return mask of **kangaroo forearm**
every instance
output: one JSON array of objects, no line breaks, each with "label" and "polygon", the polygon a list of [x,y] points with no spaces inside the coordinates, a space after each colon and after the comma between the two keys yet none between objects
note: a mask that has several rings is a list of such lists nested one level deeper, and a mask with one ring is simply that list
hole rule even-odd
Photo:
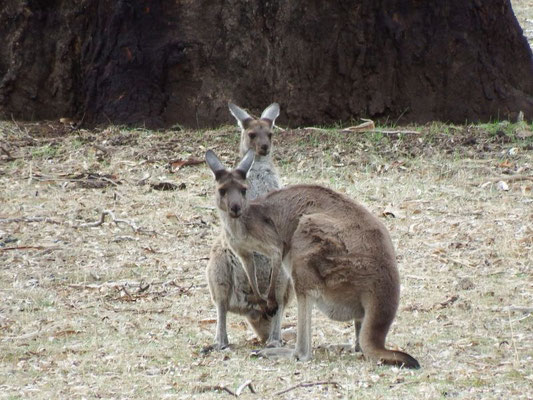
[{"label": "kangaroo forearm", "polygon": [[281,266],[281,257],[277,255],[273,257],[272,257],[271,261],[272,267],[271,277],[267,296],[268,299],[275,299],[276,295],[276,287]]},{"label": "kangaroo forearm", "polygon": [[257,281],[256,270],[253,253],[242,252],[237,254],[244,269],[251,287],[254,295],[259,298],[263,298],[259,290]]}]

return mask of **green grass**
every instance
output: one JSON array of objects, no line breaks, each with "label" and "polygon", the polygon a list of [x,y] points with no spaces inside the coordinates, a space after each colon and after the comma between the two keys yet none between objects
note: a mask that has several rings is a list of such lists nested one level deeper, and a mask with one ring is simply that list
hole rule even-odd
[{"label": "green grass", "polygon": [[56,157],[60,154],[60,150],[59,146],[55,145],[46,144],[46,145],[35,148],[31,153],[31,157],[33,158],[42,159],[52,159]]}]

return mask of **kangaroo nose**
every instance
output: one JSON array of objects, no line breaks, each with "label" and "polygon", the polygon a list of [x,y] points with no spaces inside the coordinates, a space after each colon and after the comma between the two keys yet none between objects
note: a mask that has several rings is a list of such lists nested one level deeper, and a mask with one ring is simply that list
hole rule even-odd
[{"label": "kangaroo nose", "polygon": [[231,210],[233,214],[238,214],[240,212],[241,208],[241,206],[236,204],[235,204],[231,206]]},{"label": "kangaroo nose", "polygon": [[268,145],[264,144],[265,145],[261,145],[261,149],[263,152],[267,152],[268,150]]}]

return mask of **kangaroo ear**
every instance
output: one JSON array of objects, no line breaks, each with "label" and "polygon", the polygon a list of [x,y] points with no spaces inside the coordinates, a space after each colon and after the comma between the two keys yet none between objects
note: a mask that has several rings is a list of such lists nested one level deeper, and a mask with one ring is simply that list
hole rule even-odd
[{"label": "kangaroo ear", "polygon": [[228,107],[231,113],[236,119],[241,129],[246,129],[250,121],[254,120],[253,119],[247,112],[236,105],[232,103],[228,103]]},{"label": "kangaroo ear", "polygon": [[235,170],[244,178],[242,179],[246,179],[247,175],[253,164],[255,155],[254,151],[251,149],[249,149],[242,160],[241,161],[238,165]]},{"label": "kangaroo ear", "polygon": [[263,112],[261,116],[262,121],[263,120],[267,120],[270,124],[271,128],[275,123],[275,121],[277,117],[278,117],[280,112],[280,108],[278,103],[273,103],[267,107]]},{"label": "kangaroo ear", "polygon": [[207,163],[214,175],[217,182],[226,171],[226,169],[216,155],[212,150],[208,150],[205,157]]}]

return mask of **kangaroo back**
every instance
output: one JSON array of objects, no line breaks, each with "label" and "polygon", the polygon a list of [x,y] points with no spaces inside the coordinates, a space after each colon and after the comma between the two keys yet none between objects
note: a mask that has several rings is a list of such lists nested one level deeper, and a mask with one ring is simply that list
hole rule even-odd
[{"label": "kangaroo back", "polygon": [[[262,350],[264,355],[289,355],[304,361],[312,358],[311,333],[312,308],[314,304],[331,319],[341,321],[354,320],[356,333],[355,349],[361,348],[366,358],[387,364],[400,365],[411,368],[419,368],[418,362],[406,353],[390,350],[385,347],[386,336],[394,319],[399,303],[399,278],[392,241],[384,225],[364,207],[345,196],[330,189],[313,185],[303,185],[283,188],[249,203],[240,189],[245,183],[252,155],[250,150],[235,170],[226,170],[210,150],[205,157],[216,178],[218,190],[217,201],[219,212],[229,244],[244,266],[254,294],[260,296],[252,254],[253,250],[269,255],[272,261],[272,274],[267,297],[267,311],[276,307],[275,293],[277,278],[282,264],[292,277],[298,303],[297,341],[295,350],[290,352],[283,348]],[[224,189],[221,196],[220,188]]]}]

